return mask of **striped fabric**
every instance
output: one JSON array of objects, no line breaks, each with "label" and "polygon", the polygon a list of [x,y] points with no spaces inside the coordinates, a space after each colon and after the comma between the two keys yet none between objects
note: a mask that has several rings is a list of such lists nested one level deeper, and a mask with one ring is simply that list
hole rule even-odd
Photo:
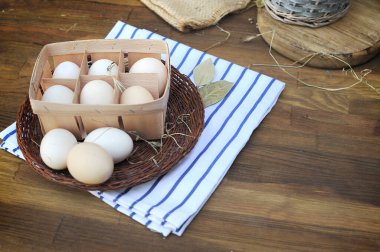
[{"label": "striped fabric", "polygon": [[[211,58],[215,64],[216,70],[215,80],[224,79],[234,83],[233,88],[221,102],[205,109],[205,128],[194,149],[173,168],[168,174],[132,188],[113,191],[91,191],[92,194],[119,211],[137,221],[153,231],[158,232],[167,237],[170,233],[181,235],[211,195],[221,181],[236,157],[249,139],[253,131],[270,111],[275,104],[285,85],[280,81],[234,64],[146,30],[137,28],[119,21],[108,34],[107,39],[120,38],[132,38],[165,40],[169,46],[172,65],[192,79],[194,67],[203,61]],[[23,158],[18,149],[14,131],[15,125],[13,124],[5,130],[0,135],[4,142],[0,147]]]},{"label": "striped fabric", "polygon": [[0,144],[0,148],[11,153],[12,154],[20,158],[24,159],[24,157],[17,143],[16,132],[16,124],[15,122],[9,126],[4,130],[1,132],[0,133],[0,138],[4,141]]}]

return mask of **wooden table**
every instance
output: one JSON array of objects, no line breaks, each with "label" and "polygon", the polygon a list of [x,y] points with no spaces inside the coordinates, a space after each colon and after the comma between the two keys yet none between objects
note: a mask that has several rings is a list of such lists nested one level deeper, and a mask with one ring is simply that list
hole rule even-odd
[{"label": "wooden table", "polygon": [[[68,188],[49,182],[32,171],[25,162],[3,151],[0,155],[0,251],[82,250],[87,251],[320,251],[380,251],[380,95],[362,84],[350,89],[338,92],[329,92],[305,86],[274,67],[255,67],[256,70],[284,81],[287,85],[275,107],[254,133],[218,188],[181,238],[172,235],[166,239],[121,214],[88,193]],[[16,111],[27,93],[29,81],[36,56],[44,44],[60,41],[96,38],[103,38],[118,20],[156,32],[202,50],[223,39],[226,35],[215,27],[184,34],[174,29],[138,1],[107,0],[103,1],[0,1],[0,102],[2,110],[0,114],[0,131],[15,121]],[[250,43],[241,43],[242,37],[256,33],[256,7],[242,13],[224,18],[220,23],[221,27],[231,32],[231,38],[222,45],[210,50],[212,54],[244,66],[254,63],[274,63],[268,53],[268,45],[259,38]],[[307,82],[336,87],[347,86],[356,81],[340,71],[330,71],[304,67],[288,70]],[[371,61],[354,69],[358,72],[366,68],[374,70],[367,79],[375,87],[380,88],[380,55]],[[275,57],[284,64],[290,64],[287,60],[275,53]]]}]

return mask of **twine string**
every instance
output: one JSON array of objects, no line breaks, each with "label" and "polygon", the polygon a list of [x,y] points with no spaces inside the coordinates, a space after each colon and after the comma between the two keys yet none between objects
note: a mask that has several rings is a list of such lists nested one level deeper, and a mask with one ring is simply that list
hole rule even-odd
[{"label": "twine string", "polygon": [[[295,61],[288,65],[284,65],[279,63],[277,59],[272,52],[272,47],[276,32],[275,30],[270,30],[272,31],[267,31],[260,34],[255,35],[254,39],[269,33],[272,33],[271,39],[269,44],[269,48],[268,53],[276,64],[249,64],[248,68],[251,68],[253,66],[276,67],[280,69],[289,76],[298,82],[306,86],[323,90],[333,92],[350,89],[361,83],[363,83],[377,93],[380,94],[380,90],[376,88],[365,79],[373,71],[370,69],[365,69],[357,73],[348,62],[332,54],[323,52],[317,52],[309,54],[296,61]],[[347,66],[341,70],[346,73],[350,73],[352,77],[357,81],[345,87],[333,88],[329,88],[321,86],[318,84],[312,84],[305,81],[299,78],[293,74],[286,70],[286,68],[302,68],[308,63],[315,57],[322,56],[334,59],[342,63]],[[252,39],[243,40],[243,42],[248,42],[254,40]],[[299,63],[304,62],[301,64]]]}]

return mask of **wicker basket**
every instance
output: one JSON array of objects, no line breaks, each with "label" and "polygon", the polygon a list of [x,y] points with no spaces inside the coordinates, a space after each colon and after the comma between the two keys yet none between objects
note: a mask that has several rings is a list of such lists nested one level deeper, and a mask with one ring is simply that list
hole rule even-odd
[{"label": "wicker basket", "polygon": [[61,171],[56,171],[49,168],[42,162],[39,151],[39,144],[43,136],[37,115],[32,112],[30,102],[28,98],[20,107],[17,117],[17,137],[18,143],[23,154],[30,166],[39,174],[47,179],[70,187],[87,190],[110,190],[131,187],[148,181],[167,172],[192,149],[201,133],[203,129],[204,115],[204,110],[201,98],[194,84],[186,77],[172,67],[171,70],[171,89],[166,114],[166,125],[170,132],[164,132],[167,134],[180,133],[162,139],[162,145],[157,154],[153,148],[144,141],[139,141],[135,142],[134,152],[129,159],[116,165],[114,172],[111,178],[102,184],[98,185],[87,185],[77,181],[69,174],[67,170]]},{"label": "wicker basket", "polygon": [[350,0],[265,0],[264,2],[267,10],[272,17],[285,23],[294,24],[304,26],[313,27],[313,28],[327,25],[334,22],[342,17],[347,13],[350,6]]}]

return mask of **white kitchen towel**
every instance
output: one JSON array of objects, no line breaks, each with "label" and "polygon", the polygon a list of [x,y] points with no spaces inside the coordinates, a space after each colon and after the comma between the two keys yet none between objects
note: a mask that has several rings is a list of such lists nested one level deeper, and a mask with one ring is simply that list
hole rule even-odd
[{"label": "white kitchen towel", "polygon": [[[91,193],[122,213],[127,215],[152,230],[167,236],[171,233],[181,235],[217,187],[237,156],[249,139],[253,131],[271,110],[285,86],[283,82],[277,80],[219,58],[146,30],[137,28],[119,21],[107,35],[106,39],[121,38],[133,38],[165,40],[169,46],[172,65],[193,80],[193,68],[203,61],[211,57],[216,68],[216,75],[214,80],[226,80],[234,83],[232,89],[222,101],[205,109],[205,128],[193,150],[186,156],[167,174],[146,183],[131,188],[112,191],[91,191]],[[15,133],[15,125],[13,124],[0,134],[3,141],[2,148],[22,158],[22,155],[18,148]]]}]

